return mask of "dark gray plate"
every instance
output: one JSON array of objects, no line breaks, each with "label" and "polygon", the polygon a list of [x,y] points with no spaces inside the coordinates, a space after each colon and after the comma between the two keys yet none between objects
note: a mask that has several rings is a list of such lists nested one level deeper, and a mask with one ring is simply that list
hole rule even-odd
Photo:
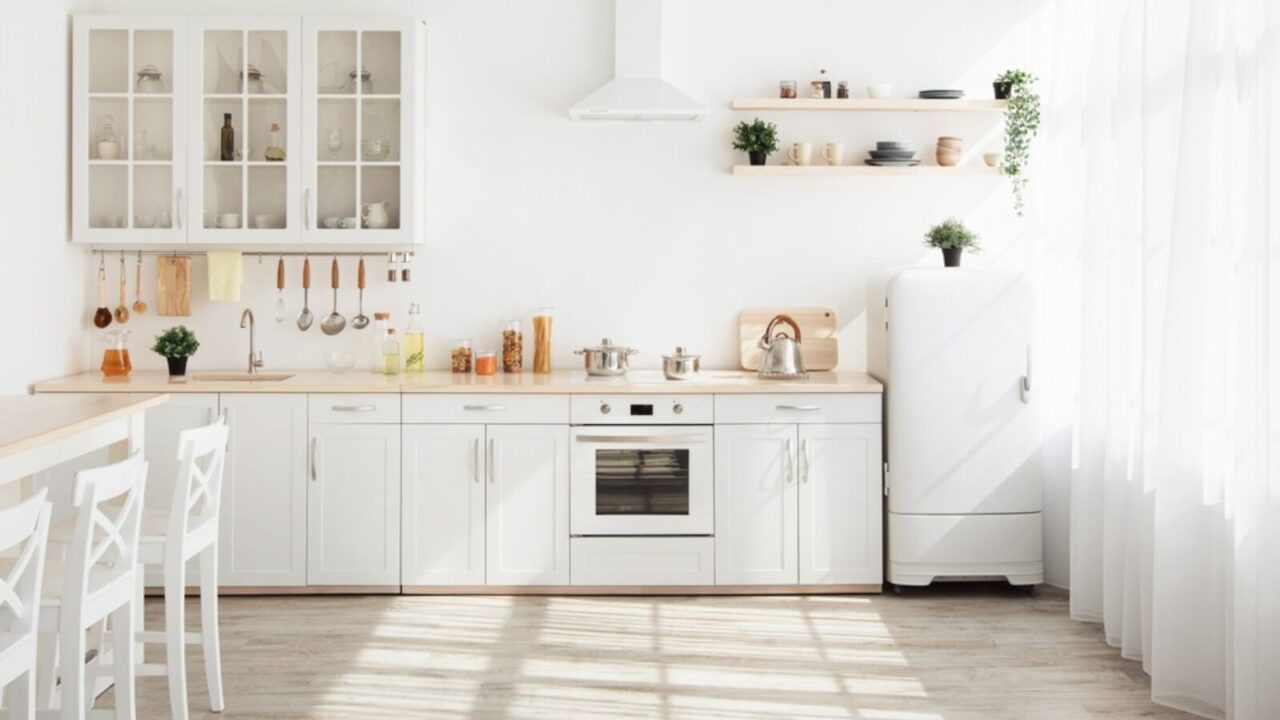
[{"label": "dark gray plate", "polygon": [[909,144],[905,142],[895,141],[878,141],[876,150],[909,150],[910,148]]},{"label": "dark gray plate", "polygon": [[893,167],[906,167],[919,165],[921,161],[919,159],[903,160],[883,160],[869,159],[864,162],[870,166]]},{"label": "dark gray plate", "polygon": [[886,160],[899,159],[912,159],[917,152],[913,150],[870,150],[869,155],[874,159]]}]

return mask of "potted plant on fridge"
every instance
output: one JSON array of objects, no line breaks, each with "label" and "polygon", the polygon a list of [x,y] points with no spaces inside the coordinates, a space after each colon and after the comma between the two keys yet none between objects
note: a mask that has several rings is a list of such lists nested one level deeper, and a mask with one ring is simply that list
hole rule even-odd
[{"label": "potted plant on fridge", "polygon": [[996,98],[1007,100],[1005,115],[1005,152],[1000,168],[1002,173],[1010,178],[1015,200],[1015,210],[1020,217],[1024,209],[1023,193],[1027,180],[1025,172],[1029,161],[1031,143],[1037,133],[1040,120],[1041,97],[1034,90],[1035,77],[1024,70],[1014,69],[1000,74],[993,83]]},{"label": "potted plant on fridge", "polygon": [[180,325],[168,329],[156,336],[152,351],[166,358],[170,376],[181,376],[185,375],[188,358],[195,353],[200,344],[193,332],[184,326]]},{"label": "potted plant on fridge", "polygon": [[981,249],[978,243],[979,235],[969,229],[959,220],[955,218],[950,218],[933,227],[924,235],[926,246],[938,248],[942,250],[945,267],[959,267],[962,253],[967,248],[977,253]]},{"label": "potted plant on fridge", "polygon": [[742,122],[735,127],[735,139],[733,145],[734,149],[748,153],[750,165],[765,165],[767,156],[778,149],[776,124],[767,123],[757,118],[750,123]]}]

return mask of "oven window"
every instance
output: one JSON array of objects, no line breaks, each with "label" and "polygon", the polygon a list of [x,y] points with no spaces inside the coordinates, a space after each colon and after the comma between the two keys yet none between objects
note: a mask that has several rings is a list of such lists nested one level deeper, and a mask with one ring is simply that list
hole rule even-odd
[{"label": "oven window", "polygon": [[596,454],[596,515],[689,515],[689,449],[597,449]]}]

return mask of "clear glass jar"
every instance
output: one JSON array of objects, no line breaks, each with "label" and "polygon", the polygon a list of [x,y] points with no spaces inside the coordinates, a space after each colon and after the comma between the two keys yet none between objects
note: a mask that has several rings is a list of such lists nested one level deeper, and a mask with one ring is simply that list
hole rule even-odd
[{"label": "clear glass jar", "polygon": [[163,92],[162,74],[154,64],[146,64],[136,72],[136,91],[140,93],[158,93]]},{"label": "clear glass jar", "polygon": [[383,375],[398,375],[400,372],[400,345],[396,338],[394,329],[388,329],[386,338],[383,343],[382,348]]},{"label": "clear glass jar", "polygon": [[418,303],[411,303],[409,310],[409,321],[405,332],[404,363],[406,373],[423,373],[425,369],[425,335],[420,319],[420,312]]},{"label": "clear glass jar", "polygon": [[795,80],[784,80],[779,82],[780,92],[779,97],[783,99],[795,99],[797,96],[797,84]]},{"label": "clear glass jar", "polygon": [[472,360],[473,356],[470,338],[453,339],[451,353],[451,370],[455,373],[470,373],[472,370]]},{"label": "clear glass jar", "polygon": [[533,373],[548,373],[552,372],[551,349],[551,338],[554,309],[549,307],[538,308],[533,317],[534,345]]},{"label": "clear glass jar", "polygon": [[390,314],[386,312],[374,312],[373,339],[369,359],[371,372],[382,373],[384,370],[382,353],[383,345],[388,335]]},{"label": "clear glass jar", "polygon": [[502,335],[502,364],[504,372],[513,373],[523,372],[523,335],[520,320],[510,320],[505,325]]},{"label": "clear glass jar", "polygon": [[128,347],[129,330],[113,329],[103,335],[102,340],[104,347],[102,363],[100,367],[102,374],[107,377],[117,377],[128,376],[132,368]]},{"label": "clear glass jar", "polygon": [[496,375],[498,366],[497,352],[490,350],[476,351],[475,358],[475,371],[477,375],[485,376]]},{"label": "clear glass jar", "polygon": [[849,81],[838,81],[836,97],[839,99],[847,99],[850,97],[849,88]]}]

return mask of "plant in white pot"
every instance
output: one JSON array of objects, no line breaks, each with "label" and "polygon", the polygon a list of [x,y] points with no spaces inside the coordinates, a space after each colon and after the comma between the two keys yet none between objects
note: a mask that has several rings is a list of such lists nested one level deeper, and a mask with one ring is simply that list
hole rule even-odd
[{"label": "plant in white pot", "polygon": [[1002,173],[1010,178],[1014,195],[1015,210],[1019,216],[1023,216],[1024,204],[1023,195],[1027,181],[1026,172],[1029,163],[1031,144],[1039,128],[1041,99],[1034,89],[1035,77],[1024,70],[1014,69],[1002,73],[994,82],[997,99],[1006,99],[1005,122],[1005,151],[1000,167]]},{"label": "plant in white pot", "polygon": [[966,227],[961,221],[955,218],[950,218],[932,227],[925,235],[925,245],[941,249],[943,254],[944,263],[945,267],[959,267],[963,250],[968,249],[978,253],[981,249],[978,243],[979,235]]},{"label": "plant in white pot", "polygon": [[156,336],[152,351],[166,358],[171,376],[181,376],[185,375],[188,358],[196,352],[200,344],[193,332],[184,326],[180,325],[167,329]]}]

